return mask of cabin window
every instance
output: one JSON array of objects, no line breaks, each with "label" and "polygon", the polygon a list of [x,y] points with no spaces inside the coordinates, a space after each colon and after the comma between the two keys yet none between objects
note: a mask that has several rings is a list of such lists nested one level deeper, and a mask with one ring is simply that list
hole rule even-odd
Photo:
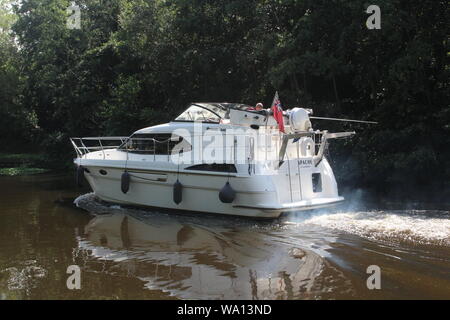
[{"label": "cabin window", "polygon": [[319,173],[313,173],[312,176],[312,182],[313,192],[317,193],[318,192],[322,192],[322,187],[321,174]]},{"label": "cabin window", "polygon": [[232,173],[236,173],[237,171],[235,165],[231,164],[218,164],[214,163],[212,164],[201,164],[195,165],[185,168],[187,170],[211,171],[219,172]]},{"label": "cabin window", "polygon": [[178,136],[174,136],[171,134],[133,134],[118,150],[127,151],[131,153],[148,154],[163,155],[172,154],[172,152],[178,152],[175,150],[181,150],[186,152],[191,150],[191,145],[182,137]]}]

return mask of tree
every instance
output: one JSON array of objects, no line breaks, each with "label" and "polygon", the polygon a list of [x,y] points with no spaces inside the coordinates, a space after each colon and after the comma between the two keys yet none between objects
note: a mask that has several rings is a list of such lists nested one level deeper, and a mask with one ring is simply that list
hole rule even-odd
[{"label": "tree", "polygon": [[19,101],[23,84],[20,75],[20,66],[16,58],[18,54],[18,50],[11,29],[16,17],[12,11],[11,1],[0,0],[0,142],[5,149],[11,148],[16,149],[15,144],[22,144],[28,141],[29,137],[29,133],[32,129],[33,118],[26,113]]}]

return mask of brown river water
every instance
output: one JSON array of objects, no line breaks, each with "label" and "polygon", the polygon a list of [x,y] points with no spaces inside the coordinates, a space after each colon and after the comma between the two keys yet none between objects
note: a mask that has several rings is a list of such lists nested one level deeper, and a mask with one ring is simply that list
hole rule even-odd
[{"label": "brown river water", "polygon": [[[126,208],[98,201],[88,189],[77,190],[70,176],[55,174],[43,174],[34,176],[0,177],[0,299],[450,299],[450,212],[431,210],[385,210],[361,209],[352,200],[335,209],[289,214],[275,220],[267,221],[199,214],[168,213]],[[71,265],[79,265],[81,272],[81,289],[69,290],[66,283],[68,277],[67,268]],[[367,286],[368,273],[367,268],[373,264],[380,268],[380,289],[369,290]]]}]

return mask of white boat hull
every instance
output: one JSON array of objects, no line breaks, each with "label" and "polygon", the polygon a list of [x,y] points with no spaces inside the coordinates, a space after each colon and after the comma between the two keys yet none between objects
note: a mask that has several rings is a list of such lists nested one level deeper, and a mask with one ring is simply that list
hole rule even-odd
[{"label": "white boat hull", "polygon": [[[318,166],[324,178],[322,192],[316,193],[312,192],[311,174],[310,170],[305,169],[300,173],[301,178],[294,174],[290,176],[281,171],[279,175],[253,175],[247,176],[229,175],[224,173],[198,172],[174,172],[166,170],[146,169],[127,169],[131,177],[128,193],[123,193],[121,189],[121,176],[125,170],[121,167],[108,166],[108,161],[94,160],[86,161],[82,165],[86,168],[85,177],[97,197],[107,202],[130,205],[198,212],[264,218],[277,218],[284,212],[316,209],[334,205],[345,200],[337,194],[337,190],[331,169],[326,162]],[[219,198],[219,192],[228,180],[236,193],[236,197],[232,203],[222,203]],[[173,185],[178,179],[183,186],[181,203],[176,204],[173,199]],[[293,183],[294,176],[297,180],[297,184]]]}]

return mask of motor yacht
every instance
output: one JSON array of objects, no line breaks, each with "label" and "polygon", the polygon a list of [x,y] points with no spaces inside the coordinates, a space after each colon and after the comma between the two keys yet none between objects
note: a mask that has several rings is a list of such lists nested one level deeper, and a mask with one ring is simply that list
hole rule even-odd
[{"label": "motor yacht", "polygon": [[336,205],[345,199],[339,195],[333,171],[325,155],[330,139],[350,137],[354,132],[331,133],[326,130],[319,130],[312,127],[312,109],[296,108],[284,110],[262,109],[239,103],[191,103],[186,110],[171,122],[140,129],[126,137],[91,137],[70,139],[76,153],[77,179],[86,179],[96,196],[103,201],[119,204],[204,213],[210,213],[265,218],[276,218],[285,212],[307,210]]}]

